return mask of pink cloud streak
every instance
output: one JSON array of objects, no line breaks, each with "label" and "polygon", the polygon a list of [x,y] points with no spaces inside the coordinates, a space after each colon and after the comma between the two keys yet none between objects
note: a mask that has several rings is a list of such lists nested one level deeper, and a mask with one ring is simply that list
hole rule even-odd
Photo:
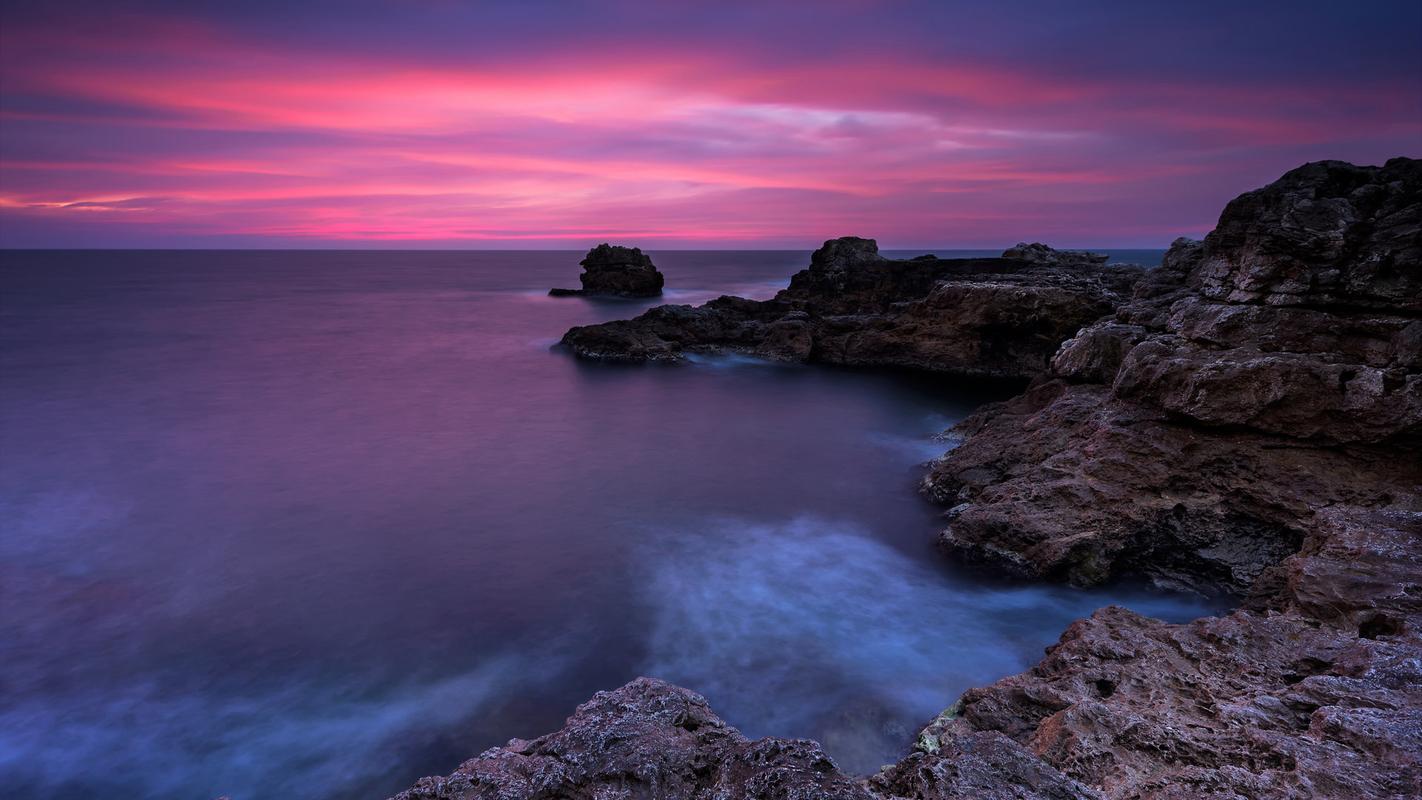
[{"label": "pink cloud streak", "polygon": [[65,31],[6,32],[0,119],[8,138],[0,155],[0,233],[37,222],[61,226],[80,215],[88,229],[204,236],[250,236],[253,241],[578,242],[614,236],[681,242],[808,244],[819,238],[855,231],[905,244],[983,245],[1056,231],[1109,244],[1162,243],[1209,221],[1200,213],[1259,180],[1240,169],[1273,174],[1308,156],[1384,153],[1422,137],[1422,121],[1396,101],[1408,86],[1302,86],[1170,82],[1061,76],[1033,65],[1010,68],[901,54],[810,59],[787,65],[749,63],[713,49],[646,46],[608,59],[596,48],[487,65],[360,57],[337,51],[296,52],[245,41],[204,26],[169,21],[131,37]]}]

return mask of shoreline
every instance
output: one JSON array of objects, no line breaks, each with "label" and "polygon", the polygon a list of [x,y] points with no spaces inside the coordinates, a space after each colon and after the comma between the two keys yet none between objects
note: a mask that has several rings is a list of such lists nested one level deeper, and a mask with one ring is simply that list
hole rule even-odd
[{"label": "shoreline", "polygon": [[1235,609],[1178,625],[1108,606],[1072,624],[1029,670],[968,691],[920,732],[908,756],[870,777],[845,776],[813,741],[742,738],[691,692],[646,678],[593,697],[557,733],[488,750],[446,778],[425,778],[398,798],[712,796],[1119,798],[1225,796],[1407,797],[1422,788],[1422,467],[1413,459],[1422,440],[1422,222],[1422,162],[1396,158],[1380,169],[1322,161],[1232,201],[1205,242],[1177,241],[1160,268],[1132,279],[1132,290],[1049,346],[1033,326],[1066,308],[1096,309],[1110,284],[1095,284],[1065,306],[1060,270],[884,261],[866,240],[834,240],[771,302],[723,298],[698,308],[660,306],[631,321],[571,330],[564,340],[580,358],[675,362],[686,352],[746,351],[781,360],[936,367],[948,372],[1015,375],[1042,361],[1023,395],[982,408],[952,429],[964,442],[933,463],[923,490],[949,511],[940,545],[955,557],[1021,577],[1088,586],[1135,574],[1164,587],[1226,591],[1242,599]]}]

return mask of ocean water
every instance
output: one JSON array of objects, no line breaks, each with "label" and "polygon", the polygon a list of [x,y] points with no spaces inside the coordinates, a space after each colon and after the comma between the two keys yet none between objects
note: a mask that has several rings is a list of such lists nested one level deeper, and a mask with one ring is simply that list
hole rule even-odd
[{"label": "ocean water", "polygon": [[[695,688],[745,734],[817,737],[844,768],[866,773],[901,755],[917,728],[965,690],[1029,666],[1070,620],[1112,601],[1175,620],[1210,612],[1200,601],[1124,587],[1089,592],[998,582],[944,562],[932,548],[937,512],[914,494],[922,463],[945,449],[932,435],[1009,388],[956,380],[709,358],[683,367],[589,366],[550,347],[568,326],[630,315],[651,304],[545,297],[547,287],[576,285],[578,253],[551,252],[0,252],[0,787],[25,798],[379,798],[508,739],[550,733],[587,696],[647,673]],[[768,297],[808,260],[807,252],[654,252],[669,281],[668,302],[696,302],[726,292]]]}]

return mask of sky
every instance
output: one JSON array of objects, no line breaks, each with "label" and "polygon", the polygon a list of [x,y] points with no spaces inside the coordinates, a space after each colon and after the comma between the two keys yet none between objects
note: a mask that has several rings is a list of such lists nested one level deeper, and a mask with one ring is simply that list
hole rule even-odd
[{"label": "sky", "polygon": [[1207,233],[1226,201],[1307,161],[1329,158],[1376,164],[1396,155],[1422,156],[1422,5],[1415,0],[1334,2],[868,2],[461,2],[457,0],[172,2],[4,2],[0,12],[0,247],[185,247],[580,248],[605,240],[656,248],[806,248],[840,235],[869,236],[888,248],[997,247],[1032,239],[1063,246],[1164,247],[1177,236]]}]

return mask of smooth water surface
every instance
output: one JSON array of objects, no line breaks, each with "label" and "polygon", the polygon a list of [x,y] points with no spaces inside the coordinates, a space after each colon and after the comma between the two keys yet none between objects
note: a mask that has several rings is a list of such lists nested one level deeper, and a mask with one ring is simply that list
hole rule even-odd
[{"label": "smooth water surface", "polygon": [[[0,781],[13,797],[378,798],[507,739],[552,732],[581,700],[645,673],[702,691],[719,713],[748,734],[816,737],[846,769],[867,772],[899,756],[920,726],[966,688],[1026,668],[1071,620],[1111,601],[1176,619],[1206,611],[1195,602],[1136,593],[986,583],[944,564],[932,548],[937,512],[914,494],[922,463],[945,448],[930,437],[1004,389],[955,381],[711,358],[682,368],[585,365],[550,347],[568,326],[629,315],[651,304],[546,298],[546,287],[576,285],[578,253],[180,252],[3,252],[0,370]],[[656,253],[677,303],[728,292],[767,297],[808,260],[808,253]]]}]

